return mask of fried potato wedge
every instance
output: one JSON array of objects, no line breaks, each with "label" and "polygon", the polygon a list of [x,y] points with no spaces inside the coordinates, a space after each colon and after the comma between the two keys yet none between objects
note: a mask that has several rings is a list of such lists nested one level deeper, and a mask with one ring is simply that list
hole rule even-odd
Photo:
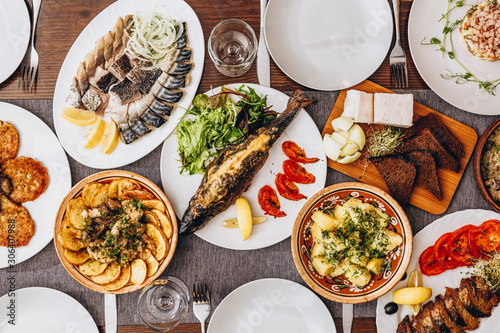
[{"label": "fried potato wedge", "polygon": [[156,209],[154,209],[150,211],[157,217],[160,222],[160,227],[161,225],[162,230],[169,240],[172,236],[173,232],[172,224],[169,217],[164,213]]},{"label": "fried potato wedge", "polygon": [[159,262],[155,259],[153,255],[151,255],[145,260],[147,267],[147,277],[149,277],[155,274],[159,267]]},{"label": "fried potato wedge", "polygon": [[118,179],[114,179],[110,184],[108,190],[108,197],[112,199],[118,199],[118,186],[122,179],[120,178]]},{"label": "fried potato wedge", "polygon": [[89,255],[86,249],[82,249],[78,251],[73,251],[66,249],[65,248],[63,254],[69,263],[70,263],[74,265],[80,265],[86,262],[90,259]]},{"label": "fried potato wedge", "polygon": [[142,205],[147,209],[156,209],[162,212],[164,212],[166,211],[166,207],[164,203],[160,200],[142,200]]},{"label": "fried potato wedge", "polygon": [[108,197],[108,192],[109,184],[103,184],[103,185],[95,189],[91,197],[90,202],[90,207],[93,208],[97,208],[103,203],[107,201]]},{"label": "fried potato wedge", "polygon": [[85,205],[90,207],[91,203],[92,196],[94,191],[98,188],[102,186],[103,185],[97,182],[92,182],[84,186],[82,193],[82,197],[85,203]]},{"label": "fried potato wedge", "polygon": [[80,239],[79,239],[75,237],[65,230],[63,229],[59,235],[59,240],[62,246],[67,249],[73,251],[77,251],[86,247],[86,243]]},{"label": "fried potato wedge", "polygon": [[110,263],[102,273],[98,275],[90,277],[93,282],[100,284],[106,284],[111,283],[118,279],[120,275],[121,271],[121,266],[115,261]]},{"label": "fried potato wedge", "polygon": [[149,200],[154,199],[154,195],[152,193],[145,190],[128,190],[123,193],[122,200],[128,200],[132,199],[141,200]]},{"label": "fried potato wedge", "polygon": [[107,267],[108,267],[108,263],[104,263],[94,260],[90,260],[78,266],[78,268],[82,274],[89,276],[96,276],[102,274]]},{"label": "fried potato wedge", "polygon": [[120,276],[114,281],[110,283],[101,285],[107,290],[117,290],[123,287],[129,283],[131,275],[131,270],[130,265],[124,266],[121,270]]},{"label": "fried potato wedge", "polygon": [[88,208],[84,201],[83,197],[79,197],[70,200],[67,207],[66,212],[68,223],[72,226],[77,229],[85,229],[85,221],[83,215],[82,217],[82,212]]},{"label": "fried potato wedge", "polygon": [[118,187],[118,198],[119,200],[123,200],[124,194],[125,192],[135,190],[141,190],[141,186],[140,185],[137,181],[130,179],[126,178],[128,179],[123,179],[119,182]]},{"label": "fried potato wedge", "polygon": [[147,274],[147,266],[145,261],[141,259],[135,259],[130,265],[131,269],[131,273],[130,282],[133,284],[142,284],[146,278]]},{"label": "fried potato wedge", "polygon": [[155,257],[156,261],[161,261],[166,255],[168,251],[169,245],[167,241],[166,237],[160,227],[155,225],[149,222],[146,226],[146,233],[154,242],[156,246]]}]

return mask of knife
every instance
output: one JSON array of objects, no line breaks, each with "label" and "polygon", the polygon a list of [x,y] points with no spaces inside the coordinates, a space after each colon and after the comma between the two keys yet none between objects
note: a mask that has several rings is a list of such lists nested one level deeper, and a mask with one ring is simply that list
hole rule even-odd
[{"label": "knife", "polygon": [[343,307],[342,313],[343,331],[345,333],[351,333],[352,329],[353,317],[353,304],[345,304],[344,302]]},{"label": "knife", "polygon": [[108,333],[117,333],[117,308],[116,295],[114,294],[105,294],[105,300],[104,298],[105,306],[105,332]]},{"label": "knife", "polygon": [[267,0],[261,0],[261,18],[260,33],[258,49],[257,58],[257,73],[259,84],[270,87],[270,58],[265,44],[264,29],[264,19],[267,2]]}]

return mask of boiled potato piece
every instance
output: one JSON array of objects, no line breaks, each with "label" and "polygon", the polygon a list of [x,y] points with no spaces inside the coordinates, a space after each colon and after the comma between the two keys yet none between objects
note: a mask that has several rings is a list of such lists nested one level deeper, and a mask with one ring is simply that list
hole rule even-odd
[{"label": "boiled potato piece", "polygon": [[357,207],[361,204],[364,203],[359,199],[355,198],[351,198],[343,205],[345,208],[352,207]]},{"label": "boiled potato piece", "polygon": [[142,284],[146,278],[147,276],[147,266],[145,261],[141,259],[136,259],[130,264],[131,270],[130,283],[135,284]]},{"label": "boiled potato piece", "polygon": [[114,281],[110,283],[101,285],[107,290],[117,290],[123,287],[129,283],[131,274],[131,270],[130,265],[124,266],[121,270],[120,276]]},{"label": "boiled potato piece", "polygon": [[320,227],[315,223],[313,223],[310,227],[310,231],[313,238],[314,242],[318,242],[321,241],[322,237],[322,231]]},{"label": "boiled potato piece", "polygon": [[63,229],[59,235],[59,240],[62,246],[67,249],[73,251],[77,251],[86,247],[86,243],[79,239],[73,236],[69,233]]},{"label": "boiled potato piece", "polygon": [[142,206],[148,209],[156,209],[162,212],[166,212],[166,207],[164,203],[160,200],[142,200]]},{"label": "boiled potato piece", "polygon": [[371,275],[370,273],[366,268],[358,266],[358,265],[353,264],[349,266],[349,268],[345,270],[344,275],[345,278],[358,287],[361,288],[367,285],[371,279]]},{"label": "boiled potato piece", "polygon": [[90,207],[93,193],[97,188],[101,187],[101,184],[97,182],[92,182],[84,186],[82,193],[82,197],[84,201],[86,206]]},{"label": "boiled potato piece", "polygon": [[146,226],[146,233],[154,242],[156,247],[155,256],[155,260],[161,261],[166,255],[168,251],[169,245],[164,234],[161,229],[152,223],[148,223]]},{"label": "boiled potato piece", "polygon": [[349,250],[348,251],[348,256],[353,264],[356,264],[360,266],[365,267],[369,261],[371,259],[364,252],[357,250],[351,249]]},{"label": "boiled potato piece", "polygon": [[104,272],[108,265],[108,263],[104,263],[94,260],[90,260],[78,266],[78,268],[82,274],[90,276],[95,276],[99,275]]},{"label": "boiled potato piece", "polygon": [[84,229],[86,225],[85,219],[83,218],[82,213],[87,207],[83,198],[84,197],[79,197],[70,200],[67,207],[66,212],[66,216],[68,223],[75,228],[80,229]]},{"label": "boiled potato piece", "polygon": [[84,249],[77,251],[73,251],[66,249],[64,249],[63,254],[67,261],[71,264],[75,265],[79,265],[84,263],[90,259],[89,255],[86,249]]},{"label": "boiled potato piece", "polygon": [[145,260],[147,267],[147,277],[149,277],[155,274],[159,267],[159,262],[155,259],[153,255],[151,255]]},{"label": "boiled potato piece", "polygon": [[122,179],[114,179],[110,184],[108,190],[108,197],[111,199],[118,199],[118,186],[121,180]]},{"label": "boiled potato piece", "polygon": [[373,258],[367,263],[366,268],[370,271],[377,275],[381,273],[382,271],[383,266],[385,262],[386,261],[382,258]]},{"label": "boiled potato piece", "polygon": [[93,208],[98,208],[101,204],[106,202],[108,198],[108,194],[109,184],[104,184],[94,190],[90,200],[90,207]]},{"label": "boiled potato piece", "polygon": [[341,220],[344,217],[346,209],[341,205],[337,205],[335,208],[334,212],[334,216],[337,220]]},{"label": "boiled potato piece", "polygon": [[111,263],[110,263],[102,273],[98,275],[90,277],[93,282],[100,284],[107,284],[113,282],[119,278],[121,271],[121,266],[115,261]]},{"label": "boiled potato piece", "polygon": [[132,199],[139,200],[150,200],[155,198],[153,194],[145,190],[127,190],[125,191],[124,191],[122,196],[122,200],[128,200]]},{"label": "boiled potato piece", "polygon": [[168,239],[172,238],[173,230],[172,223],[167,215],[161,211],[156,209],[152,209],[151,211],[157,218],[162,229],[162,230]]},{"label": "boiled potato piece", "polygon": [[141,190],[141,186],[140,185],[137,181],[131,179],[125,178],[127,179],[121,179],[118,185],[118,198],[119,200],[123,200],[124,193],[127,191],[136,190]]},{"label": "boiled potato piece", "polygon": [[367,212],[371,212],[375,210],[375,208],[372,204],[368,203],[363,203],[363,202],[359,204],[358,203],[358,207],[363,211]]},{"label": "boiled potato piece", "polygon": [[383,231],[389,238],[389,242],[386,247],[385,249],[387,253],[391,251],[401,244],[402,244],[403,240],[401,236],[394,232],[390,230],[385,228]]},{"label": "boiled potato piece", "polygon": [[317,273],[323,276],[325,276],[330,275],[333,271],[335,267],[331,264],[326,261],[323,257],[314,257],[312,261],[312,264]]},{"label": "boiled potato piece", "polygon": [[247,240],[250,236],[252,231],[252,216],[250,208],[248,201],[244,198],[241,197],[236,200],[236,206],[238,222],[239,228],[243,238],[243,240]]},{"label": "boiled potato piece", "polygon": [[311,257],[313,258],[321,256],[324,256],[325,252],[325,249],[322,243],[316,243],[313,247],[311,253]]},{"label": "boiled potato piece", "polygon": [[319,210],[317,210],[311,215],[311,219],[323,230],[329,230],[333,228],[336,223],[335,219],[331,216]]},{"label": "boiled potato piece", "polygon": [[342,239],[337,236],[334,232],[330,232],[329,235],[329,244],[332,249],[338,252],[344,250],[347,246],[342,240]]}]

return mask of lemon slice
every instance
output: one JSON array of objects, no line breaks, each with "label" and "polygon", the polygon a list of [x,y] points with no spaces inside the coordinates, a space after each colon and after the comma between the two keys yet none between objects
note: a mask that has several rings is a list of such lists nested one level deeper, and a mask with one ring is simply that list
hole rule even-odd
[{"label": "lemon slice", "polygon": [[244,198],[241,197],[236,200],[237,219],[240,231],[242,235],[244,240],[247,240],[250,236],[252,229],[252,219],[251,210],[248,201]]},{"label": "lemon slice", "polygon": [[405,305],[413,304],[417,304],[422,303],[428,300],[432,295],[432,289],[425,287],[408,287],[397,290],[393,292],[393,299],[395,303],[400,304],[407,304]]},{"label": "lemon slice", "polygon": [[[414,271],[410,273],[408,280],[408,287],[422,287],[423,285],[422,276],[420,272],[418,271]],[[409,308],[413,315],[414,316],[415,316],[419,313],[421,308],[421,304],[417,304],[412,304],[408,305]]]},{"label": "lemon slice", "polygon": [[93,124],[97,118],[94,112],[91,111],[78,109],[70,107],[67,107],[62,110],[61,117],[72,124],[79,126],[85,126]]},{"label": "lemon slice", "polygon": [[99,118],[97,123],[93,124],[90,129],[86,136],[89,140],[88,141],[85,145],[85,148],[90,150],[96,147],[102,139],[105,128],[105,122],[101,119]]},{"label": "lemon slice", "polygon": [[117,145],[119,137],[118,134],[118,129],[114,121],[109,121],[111,122],[106,122],[104,131],[100,144],[100,151],[106,154],[111,154],[115,149]]}]

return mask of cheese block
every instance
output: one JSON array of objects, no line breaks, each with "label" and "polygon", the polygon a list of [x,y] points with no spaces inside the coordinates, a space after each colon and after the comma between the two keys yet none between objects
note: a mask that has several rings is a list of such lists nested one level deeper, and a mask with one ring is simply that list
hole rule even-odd
[{"label": "cheese block", "polygon": [[342,114],[343,117],[349,117],[354,119],[358,123],[373,123],[373,94],[360,91],[356,90],[348,90],[346,94],[346,99],[344,103],[344,110]]},{"label": "cheese block", "polygon": [[413,116],[413,94],[399,94],[379,93],[375,93],[374,96],[373,108],[374,112],[373,117],[373,122],[376,124],[380,124],[401,127],[408,127],[412,126]]}]

